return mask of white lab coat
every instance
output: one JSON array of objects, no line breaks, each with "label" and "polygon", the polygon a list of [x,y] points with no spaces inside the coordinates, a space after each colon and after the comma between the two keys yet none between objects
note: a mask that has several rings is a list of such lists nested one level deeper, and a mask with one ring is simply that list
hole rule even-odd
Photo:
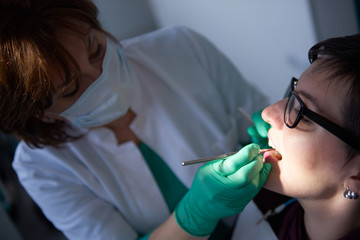
[{"label": "white lab coat", "polygon": [[[240,106],[250,113],[257,111],[267,105],[267,99],[243,78],[229,61],[210,43],[200,35],[184,27],[172,27],[163,29],[121,42],[124,47],[130,65],[135,75],[136,93],[131,107],[137,115],[131,127],[137,136],[160,155],[176,175],[189,188],[199,165],[181,166],[182,161],[213,155],[234,150],[240,142],[249,141],[246,131],[249,124],[236,109]],[[33,149],[21,142],[17,148],[13,165],[23,186],[49,219],[70,239],[135,239],[138,233],[146,234],[153,230],[169,217],[170,213],[158,187],[137,146],[132,141],[117,145],[113,133],[104,127],[88,130],[82,139],[64,144],[62,148],[46,147],[42,149]]]}]

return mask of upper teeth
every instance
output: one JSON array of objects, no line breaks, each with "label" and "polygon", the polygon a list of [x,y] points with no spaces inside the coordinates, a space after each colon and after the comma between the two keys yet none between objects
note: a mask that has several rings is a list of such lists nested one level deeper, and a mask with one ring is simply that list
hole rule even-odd
[{"label": "upper teeth", "polygon": [[274,145],[273,144],[269,138],[268,144],[269,146],[275,149]]}]

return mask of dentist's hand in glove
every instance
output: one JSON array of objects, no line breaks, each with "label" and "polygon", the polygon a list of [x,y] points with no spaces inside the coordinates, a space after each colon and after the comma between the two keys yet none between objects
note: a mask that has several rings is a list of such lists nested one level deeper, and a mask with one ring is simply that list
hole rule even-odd
[{"label": "dentist's hand in glove", "polygon": [[255,144],[250,144],[241,149],[240,151],[224,160],[215,160],[201,167],[197,172],[191,187],[187,193],[179,203],[175,210],[175,217],[180,227],[189,234],[200,237],[209,235],[214,229],[217,223],[221,218],[233,215],[242,212],[246,205],[252,200],[262,187],[266,181],[272,166],[268,163],[263,163],[263,158],[259,153],[259,146]]},{"label": "dentist's hand in glove", "polygon": [[262,117],[261,116],[262,110],[257,112],[252,115],[252,119],[254,123],[254,126],[250,126],[247,131],[250,137],[251,137],[252,143],[256,143],[257,144],[262,148],[269,148],[268,143],[268,131],[271,127],[271,125],[264,121]]}]

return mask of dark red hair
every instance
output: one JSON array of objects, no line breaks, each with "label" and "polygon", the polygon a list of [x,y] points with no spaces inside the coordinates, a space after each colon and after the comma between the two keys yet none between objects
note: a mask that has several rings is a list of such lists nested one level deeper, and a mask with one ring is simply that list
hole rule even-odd
[{"label": "dark red hair", "polygon": [[77,63],[59,42],[57,35],[60,31],[82,35],[85,35],[85,27],[103,31],[97,19],[98,10],[91,0],[0,0],[0,119],[0,130],[7,134],[14,134],[29,144],[38,147],[45,145],[56,145],[74,138],[66,133],[67,124],[63,121],[58,121],[51,123],[47,123],[40,120],[43,116],[44,110],[51,105],[51,94],[54,88],[47,70],[49,66],[53,66],[63,74],[65,79],[71,79],[78,69]]}]

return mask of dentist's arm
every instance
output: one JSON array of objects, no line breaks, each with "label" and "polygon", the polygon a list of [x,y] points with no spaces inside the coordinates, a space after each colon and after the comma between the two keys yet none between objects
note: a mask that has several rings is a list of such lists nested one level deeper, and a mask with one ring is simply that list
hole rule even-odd
[{"label": "dentist's arm", "polygon": [[271,165],[267,163],[263,164],[262,156],[259,153],[259,146],[255,144],[251,144],[246,146],[234,155],[224,160],[213,161],[201,167],[196,174],[191,188],[179,203],[171,217],[160,227],[153,232],[149,239],[162,239],[172,235],[172,239],[200,239],[198,237],[205,237],[211,234],[220,219],[229,216],[242,212],[245,207],[259,191],[265,182],[271,169]]},{"label": "dentist's arm", "polygon": [[175,240],[201,240],[209,238],[207,237],[198,237],[191,235],[183,230],[178,224],[175,218],[175,213],[173,212],[171,216],[162,225],[152,232],[148,239],[151,240],[166,240],[170,239]]}]

